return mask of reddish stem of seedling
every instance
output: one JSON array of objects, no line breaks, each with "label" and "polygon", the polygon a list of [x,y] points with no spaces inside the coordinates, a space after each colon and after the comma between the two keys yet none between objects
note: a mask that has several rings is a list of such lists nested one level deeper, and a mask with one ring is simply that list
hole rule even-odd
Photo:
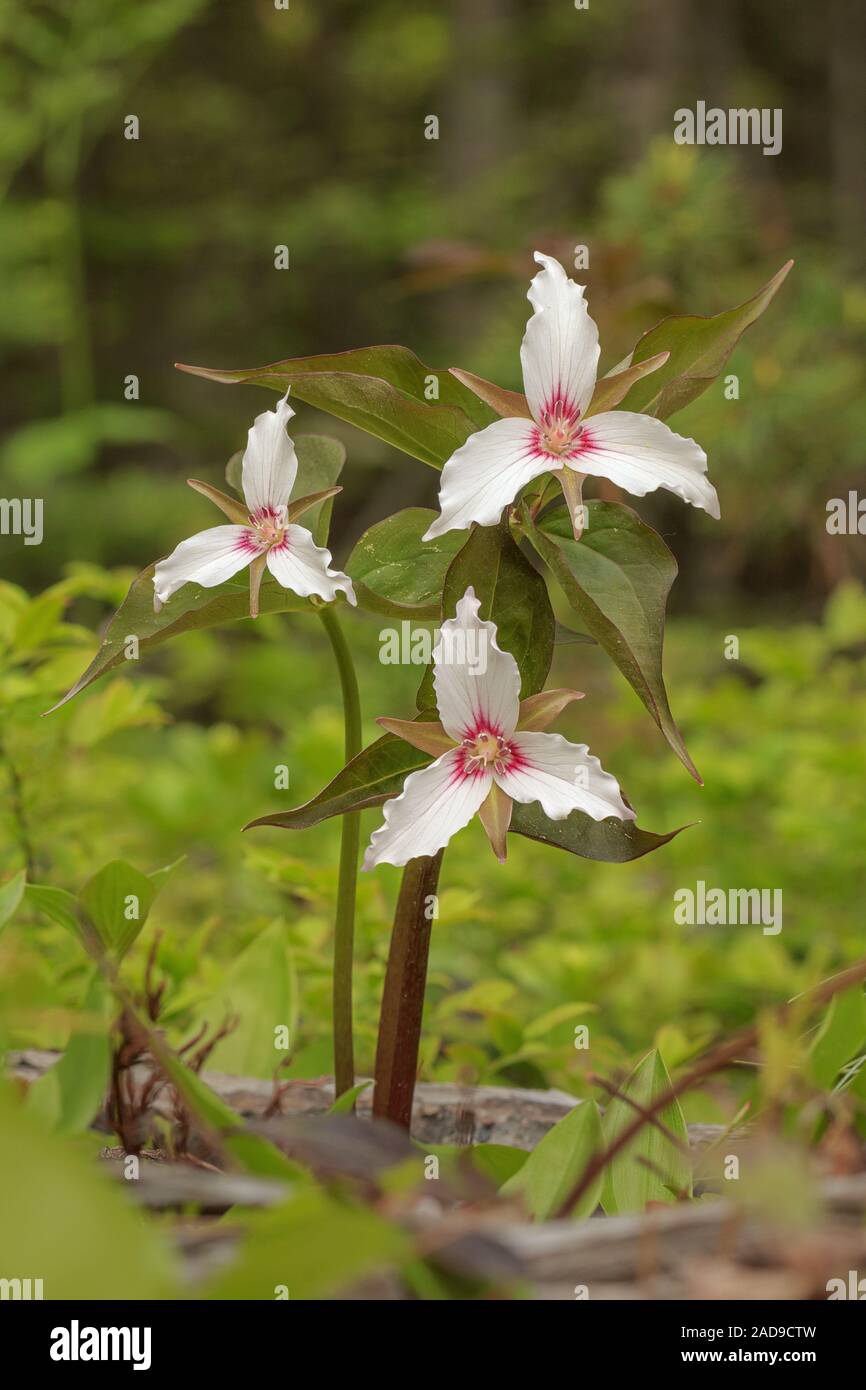
[{"label": "reddish stem of seedling", "polygon": [[395,913],[382,1001],[375,1069],[375,1086],[373,1098],[373,1114],[409,1130],[417,1072],[430,939],[433,918],[432,901],[436,893],[444,849],[434,856],[413,858],[405,868]]}]

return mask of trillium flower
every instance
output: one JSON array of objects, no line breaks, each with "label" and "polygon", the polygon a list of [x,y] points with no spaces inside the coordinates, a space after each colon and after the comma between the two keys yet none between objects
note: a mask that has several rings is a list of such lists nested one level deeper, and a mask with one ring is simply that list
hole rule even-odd
[{"label": "trillium flower", "polygon": [[470,586],[456,606],[456,617],[443,623],[433,655],[435,693],[441,723],[378,719],[380,725],[415,746],[438,756],[432,764],[407,776],[402,793],[384,805],[384,824],[374,832],[363,863],[366,870],[384,861],[401,867],[416,856],[432,856],[478,813],[496,855],[504,863],[513,802],[539,802],[548,818],[561,821],[577,808],[598,821],[610,817],[633,821],[635,813],[625,804],[617,782],[583,744],[574,745],[560,735],[541,732],[580,692],[554,689],[519,701],[520,675],[514,656],[498,647],[496,624],[478,619],[480,603]]},{"label": "trillium flower", "polygon": [[273,410],[259,414],[249,432],[242,463],[242,488],[246,505],[205,483],[190,479],[189,485],[211,499],[235,524],[213,527],[180,543],[170,556],[157,562],[154,573],[154,605],[157,610],[182,586],[192,581],[208,588],[218,586],[248,565],[250,569],[250,616],[258,615],[259,592],[265,566],[281,586],[303,597],[316,596],[331,602],[342,589],[351,605],[356,603],[352,582],[346,574],[330,569],[331,551],[316,544],[310,531],[293,523],[302,513],[342,490],[336,486],[290,503],[298,467],[295,448],[285,429],[294,412],[288,404],[288,391]]},{"label": "trillium flower", "polygon": [[578,538],[582,481],[588,475],[603,477],[638,497],[663,486],[718,519],[718,495],[706,476],[707,456],[694,440],[681,437],[655,417],[615,409],[586,417],[596,383],[600,350],[597,326],[588,313],[583,287],[572,281],[554,258],[535,252],[535,259],[542,267],[531,282],[528,298],[533,308],[520,349],[526,400],[532,418],[509,416],[472,435],[444,464],[439,497],[440,515],[423,536],[426,541],[471,524],[493,525],[526,484],[548,471],[558,475]]}]

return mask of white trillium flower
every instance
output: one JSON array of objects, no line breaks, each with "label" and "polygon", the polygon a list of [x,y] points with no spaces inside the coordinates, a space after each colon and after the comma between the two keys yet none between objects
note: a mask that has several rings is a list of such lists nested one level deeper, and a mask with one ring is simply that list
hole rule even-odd
[{"label": "white trillium flower", "polygon": [[246,505],[205,483],[188,479],[191,486],[211,499],[236,524],[213,527],[180,543],[170,556],[157,562],[154,573],[154,603],[157,610],[182,586],[192,581],[210,589],[224,582],[245,567],[250,566],[250,616],[257,617],[260,586],[265,566],[281,586],[303,597],[315,596],[331,602],[342,589],[351,605],[356,603],[352,582],[346,574],[330,569],[331,551],[316,544],[310,531],[293,523],[306,510],[342,490],[338,486],[289,503],[298,468],[294,444],[285,429],[294,412],[288,404],[288,391],[273,410],[259,414],[249,432],[242,463],[242,488]]},{"label": "white trillium flower", "polygon": [[600,351],[597,326],[588,313],[583,287],[571,280],[556,259],[536,252],[535,259],[542,267],[531,282],[528,297],[533,309],[520,350],[526,398],[532,418],[504,417],[471,436],[444,465],[439,496],[440,514],[423,537],[424,541],[472,524],[493,525],[526,484],[548,471],[558,474],[578,536],[577,514],[583,479],[588,475],[603,477],[637,497],[663,486],[716,518],[720,516],[717,492],[706,476],[707,456],[694,440],[681,437],[656,418],[619,409],[585,417],[596,383]]},{"label": "white trillium flower", "polygon": [[[496,624],[478,619],[480,603],[470,586],[456,606],[456,617],[444,622],[433,655],[435,694],[441,722],[380,719],[376,722],[418,748],[438,755],[433,763],[407,777],[401,794],[384,804],[384,824],[373,833],[364,861],[365,870],[383,862],[403,867],[412,857],[433,855],[478,813],[498,858],[504,862],[513,802],[539,802],[546,816],[560,821],[577,809],[600,821],[609,817],[632,821],[636,815],[624,801],[617,782],[583,744],[574,745],[560,735],[541,732],[580,692],[553,689],[520,701],[520,674],[514,656],[498,647]],[[486,660],[481,662],[466,658],[482,649]]]}]

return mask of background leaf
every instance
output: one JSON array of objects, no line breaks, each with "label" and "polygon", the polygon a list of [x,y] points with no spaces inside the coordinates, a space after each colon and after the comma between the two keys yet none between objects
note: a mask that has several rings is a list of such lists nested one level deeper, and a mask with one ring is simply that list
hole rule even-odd
[{"label": "background leaf", "polygon": [[91,1126],[106,1097],[111,1065],[111,1000],[101,976],[94,973],[86,994],[79,1018],[58,1061],[29,1087],[25,1104],[44,1124],[59,1133],[80,1133]]},{"label": "background leaf", "polygon": [[345,567],[353,580],[359,605],[371,611],[388,615],[432,619],[440,617],[443,589],[448,566],[465,541],[461,533],[452,532],[426,543],[420,538],[438,514],[429,509],[409,508],[393,515],[369,528],[357,542]]},{"label": "background leaf", "polygon": [[103,947],[120,959],[136,939],[144,926],[154,899],[165,881],[166,871],[160,869],[155,877],[145,875],[124,861],[116,860],[104,866],[85,884],[78,896],[78,901],[87,914]]},{"label": "background leaf", "polygon": [[809,1064],[815,1082],[824,1089],[830,1089],[842,1067],[859,1052],[866,1038],[866,998],[862,986],[858,985],[835,996],[830,1003],[810,1051]]},{"label": "background leaf", "polygon": [[[501,1189],[502,1196],[519,1195],[533,1219],[542,1221],[552,1218],[576,1184],[591,1158],[603,1149],[601,1117],[595,1101],[587,1100],[578,1104],[546,1133],[518,1171]],[[572,1214],[576,1220],[592,1214],[598,1204],[604,1176],[600,1173],[583,1196]]]},{"label": "background leaf", "polygon": [[132,1209],[127,1198],[97,1169],[92,1157],[47,1131],[3,1082],[0,1086],[0,1225],[5,1276],[42,1278],[46,1300],[145,1300],[177,1297],[180,1290],[167,1236]]},{"label": "background leaf", "polygon": [[[674,1203],[681,1192],[690,1196],[692,1191],[691,1165],[688,1152],[688,1131],[679,1101],[675,1100],[655,1118],[684,1148],[679,1148],[654,1124],[647,1122],[635,1137],[607,1166],[601,1201],[607,1215],[644,1211],[648,1202]],[[653,1050],[638,1065],[620,1091],[644,1108],[670,1088],[671,1081],[659,1050]],[[635,1120],[638,1111],[624,1100],[613,1098],[607,1107],[603,1121],[604,1140],[607,1147]]]},{"label": "background leaf", "polygon": [[0,888],[0,931],[16,911],[23,897],[26,883],[26,870],[21,870]]},{"label": "background leaf", "polygon": [[[293,396],[350,423],[438,469],[472,434],[497,418],[489,408],[446,371],[434,371],[423,364],[412,352],[402,346],[384,345],[325,355],[284,360],[261,368],[224,371],[178,364],[181,370],[224,384],[247,383],[268,387],[283,394],[288,386]],[[429,397],[435,383],[435,396]]]},{"label": "background leaf", "polygon": [[[79,679],[48,713],[53,713],[103,675],[126,661],[125,651],[130,635],[138,639],[139,653],[143,654],[179,634],[249,617],[249,583],[246,571],[217,587],[205,588],[192,582],[180,589],[157,614],[153,607],[153,576],[155,565],[150,565],[137,576],[122,604],[110,621],[98,652]],[[266,575],[262,583],[259,606],[261,615],[280,612],[313,613],[311,602],[282,587]]]},{"label": "background leaf", "polygon": [[569,601],[597,642],[606,650],[645,705],[680,760],[694,778],[701,781],[671,713],[663,678],[662,660],[667,597],[677,572],[677,563],[661,537],[630,508],[619,503],[591,501],[587,504],[588,521],[580,542],[574,540],[567,509],[556,507],[537,528],[531,528],[528,536],[557,579]]},{"label": "background leaf", "polygon": [[285,925],[279,920],[258,934],[234,960],[223,981],[207,1019],[210,1028],[219,1027],[228,1014],[237,1019],[237,1027],[216,1046],[210,1062],[215,1070],[240,1075],[271,1077],[288,1054],[276,1049],[274,1028],[280,1024],[288,1028],[291,1048],[296,1045],[297,1007],[297,987],[292,960],[287,948]]},{"label": "background leaf", "polygon": [[622,402],[622,408],[666,419],[702,394],[723,369],[731,353],[745,330],[758,319],[771,302],[793,265],[789,260],[755,296],[734,308],[710,317],[684,315],[668,317],[638,340],[629,363],[636,365],[665,350],[670,353],[668,361],[655,372],[634,384]]},{"label": "background leaf", "polygon": [[[517,662],[521,677],[521,699],[543,689],[552,661],[555,632],[555,621],[544,578],[530,564],[512,537],[505,521],[494,527],[473,526],[468,538],[455,556],[447,571],[442,598],[442,620],[454,617],[458,602],[471,584],[481,602],[479,617],[497,624],[497,641],[502,650],[510,652]],[[425,673],[417,697],[418,708],[423,710],[436,708],[431,666]]]}]

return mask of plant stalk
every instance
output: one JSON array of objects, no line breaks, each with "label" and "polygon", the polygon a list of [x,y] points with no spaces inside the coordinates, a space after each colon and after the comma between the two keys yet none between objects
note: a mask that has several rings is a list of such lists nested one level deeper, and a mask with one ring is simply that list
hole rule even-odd
[{"label": "plant stalk", "polygon": [[436,893],[444,849],[434,856],[413,858],[405,867],[394,919],[382,1000],[376,1058],[373,1114],[409,1130],[414,1092],[416,1080],[433,913],[431,899]]},{"label": "plant stalk", "polygon": [[[360,832],[360,811],[343,815],[335,924],[332,996],[333,1004],[333,1037],[336,1098],[351,1088],[355,1080],[353,1040],[353,963],[354,925]],[[358,682],[350,650],[333,607],[329,605],[318,612],[331,644],[339,674],[343,701],[346,763],[361,751],[361,714]]]}]

